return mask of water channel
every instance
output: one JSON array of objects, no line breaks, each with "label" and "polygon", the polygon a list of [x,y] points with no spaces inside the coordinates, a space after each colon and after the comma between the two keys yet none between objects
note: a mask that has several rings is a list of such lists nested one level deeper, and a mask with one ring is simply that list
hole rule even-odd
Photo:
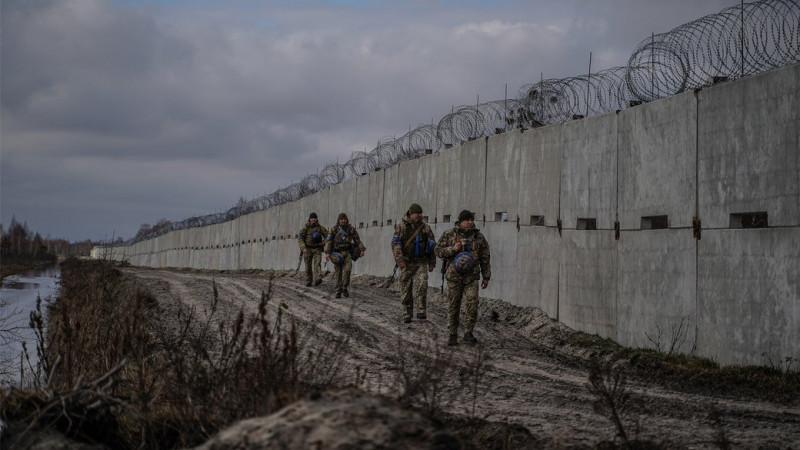
[{"label": "water channel", "polygon": [[30,313],[36,309],[37,297],[42,299],[42,310],[46,315],[46,305],[55,298],[58,293],[60,278],[60,271],[57,265],[28,271],[21,274],[6,277],[0,289],[0,386],[20,385],[21,357],[24,341],[27,347],[30,363],[25,362],[25,373],[30,371],[29,365],[35,367],[38,361],[36,350],[36,335],[29,325]]}]

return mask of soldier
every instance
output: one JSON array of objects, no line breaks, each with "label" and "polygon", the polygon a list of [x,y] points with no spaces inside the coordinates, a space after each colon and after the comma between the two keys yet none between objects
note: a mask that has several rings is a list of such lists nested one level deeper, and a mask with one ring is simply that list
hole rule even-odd
[{"label": "soldier", "polygon": [[349,297],[348,287],[350,282],[350,277],[352,268],[353,256],[357,253],[356,259],[365,255],[365,247],[361,240],[357,231],[349,222],[347,215],[343,212],[338,215],[337,224],[332,227],[326,242],[324,250],[327,260],[331,260],[331,253],[335,252],[341,255],[341,261],[333,261],[335,270],[334,275],[336,292],[334,298]]},{"label": "soldier", "polygon": [[321,263],[324,240],[328,235],[328,231],[325,227],[318,223],[317,213],[313,212],[309,215],[309,220],[299,232],[297,237],[300,248],[305,260],[307,280],[306,286],[311,286],[313,281],[315,285],[321,284]]},{"label": "soldier", "polygon": [[474,214],[466,209],[459,213],[457,225],[443,234],[435,248],[435,255],[446,260],[447,270],[446,275],[448,290],[448,327],[449,336],[448,345],[458,345],[457,335],[462,297],[465,302],[465,315],[464,326],[465,330],[463,341],[469,344],[474,344],[478,341],[473,335],[473,330],[477,319],[478,307],[478,281],[482,275],[481,288],[487,288],[491,275],[490,252],[488,243],[483,235],[474,225]]},{"label": "soldier", "polygon": [[433,271],[436,264],[436,257],[434,253],[434,248],[436,244],[432,230],[422,219],[422,207],[414,202],[410,207],[406,216],[396,225],[391,245],[396,263],[401,270],[401,291],[404,323],[412,322],[414,303],[416,299],[417,319],[426,319],[426,303],[428,284],[428,272]]}]

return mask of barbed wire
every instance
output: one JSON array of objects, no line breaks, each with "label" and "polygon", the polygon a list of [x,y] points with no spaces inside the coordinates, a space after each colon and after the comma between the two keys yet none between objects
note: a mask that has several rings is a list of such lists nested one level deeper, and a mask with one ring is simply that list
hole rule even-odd
[{"label": "barbed wire", "polygon": [[310,174],[298,182],[252,200],[244,201],[224,212],[188,218],[178,222],[163,221],[148,229],[142,229],[128,244],[156,237],[170,231],[216,224],[296,200],[357,177],[466,142],[515,129],[527,129],[569,121],[576,117],[595,116],[623,109],[633,102],[648,102],[706,86],[711,79],[736,79],[800,62],[800,0],[761,0],[727,8],[718,13],[705,16],[661,34],[655,34],[639,43],[624,67],[616,67],[574,77],[547,79],[521,87],[517,99],[506,99],[455,107],[436,124],[420,125],[399,138],[387,137],[380,139],[371,151],[354,152],[346,163],[329,163],[316,174]]}]

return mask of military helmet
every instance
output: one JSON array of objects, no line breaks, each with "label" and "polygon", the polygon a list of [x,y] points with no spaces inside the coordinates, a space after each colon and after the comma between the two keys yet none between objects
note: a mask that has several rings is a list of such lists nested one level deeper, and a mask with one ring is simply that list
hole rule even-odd
[{"label": "military helmet", "polygon": [[313,231],[311,235],[311,239],[313,243],[321,243],[323,239],[322,233],[318,231]]},{"label": "military helmet", "polygon": [[474,258],[471,252],[461,252],[457,254],[452,263],[455,270],[458,274],[464,275],[469,274],[472,270],[474,263]]},{"label": "military helmet", "polygon": [[342,254],[338,252],[331,252],[330,255],[330,260],[331,260],[333,264],[340,265],[344,263],[344,258]]}]

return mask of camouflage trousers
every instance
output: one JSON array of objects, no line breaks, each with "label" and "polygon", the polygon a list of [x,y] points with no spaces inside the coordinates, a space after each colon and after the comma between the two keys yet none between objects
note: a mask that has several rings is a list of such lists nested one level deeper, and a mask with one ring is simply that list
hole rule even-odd
[{"label": "camouflage trousers", "polygon": [[307,280],[310,283],[321,278],[321,264],[323,252],[321,248],[306,247],[308,253],[304,257]]},{"label": "camouflage trousers", "polygon": [[455,281],[447,280],[448,294],[447,294],[449,306],[448,311],[448,321],[447,328],[450,335],[454,335],[458,332],[461,304],[463,299],[465,306],[464,328],[465,332],[472,332],[477,321],[478,307],[478,294],[479,282],[478,280],[465,284],[459,281]]},{"label": "camouflage trousers", "polygon": [[414,303],[416,300],[417,313],[426,314],[428,281],[428,268],[427,264],[412,264],[406,263],[406,267],[402,270],[400,279],[403,311],[403,318],[408,319],[413,317]]},{"label": "camouflage trousers", "polygon": [[341,293],[344,290],[346,290],[350,283],[350,279],[352,268],[352,258],[350,253],[346,251],[340,251],[341,254],[345,261],[341,265],[333,264],[334,270],[335,289],[337,293]]}]

